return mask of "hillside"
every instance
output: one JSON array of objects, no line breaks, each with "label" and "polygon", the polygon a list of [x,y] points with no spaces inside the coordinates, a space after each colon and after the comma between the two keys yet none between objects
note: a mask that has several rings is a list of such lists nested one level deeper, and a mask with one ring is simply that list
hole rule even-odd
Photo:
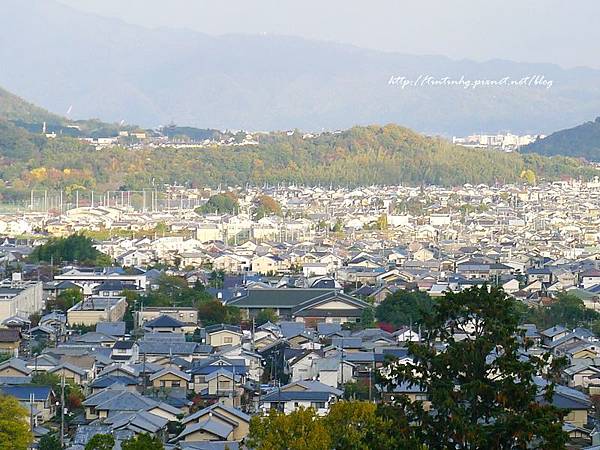
[{"label": "hillside", "polygon": [[0,88],[0,117],[12,121],[19,122],[25,124],[40,124],[45,122],[49,125],[62,125],[66,122],[64,118],[51,113],[44,109],[34,105],[7,91],[7,90]]},{"label": "hillside", "polygon": [[261,136],[260,145],[234,146],[217,146],[198,148],[148,148],[130,149],[115,147],[98,151],[79,141],[65,137],[48,140],[6,122],[0,122],[0,194],[6,199],[28,198],[30,189],[64,190],[68,198],[74,191],[139,190],[167,183],[182,183],[193,186],[225,184],[233,185],[290,182],[309,184],[359,185],[382,184],[436,184],[449,186],[465,184],[518,182],[523,169],[532,169],[539,179],[552,180],[569,177],[588,178],[596,174],[596,170],[574,159],[559,157],[548,157],[457,147],[444,140],[428,138],[397,125],[357,127],[338,133],[324,133],[315,137],[306,137],[301,133],[275,133]]},{"label": "hillside", "polygon": [[[4,131],[8,133],[7,122],[34,134],[41,134],[45,123],[47,132],[72,137],[99,137],[116,136],[121,128],[129,130],[138,127],[132,126],[121,126],[117,124],[109,124],[96,119],[86,120],[70,120],[39,107],[0,87],[0,119],[5,123],[0,125]],[[19,132],[11,129],[9,135]]]},{"label": "hillside", "polygon": [[584,158],[589,161],[600,162],[600,116],[593,121],[587,122],[573,128],[558,131],[522,149],[523,153],[536,153],[549,156],[559,155]]},{"label": "hillside", "polygon": [[[399,123],[428,134],[456,135],[507,130],[514,132],[546,133],[582,122],[600,111],[600,71],[587,69],[566,70],[556,65],[519,63],[497,60],[483,62],[459,61],[437,56],[418,56],[361,49],[353,46],[274,35],[261,36],[239,35],[211,36],[187,30],[145,28],[76,11],[53,0],[4,0],[0,20],[0,59],[7,62],[0,72],[0,85],[56,113],[65,114],[70,110],[69,118],[97,117],[105,121],[135,123],[145,127],[155,127],[173,122],[199,128],[265,130],[284,130],[298,128],[315,131],[345,129],[358,124]],[[392,75],[415,79],[424,74],[439,77],[478,79],[519,78],[540,73],[553,82],[551,90],[540,87],[493,87],[467,90],[461,87],[419,87],[403,89],[388,83]]]}]

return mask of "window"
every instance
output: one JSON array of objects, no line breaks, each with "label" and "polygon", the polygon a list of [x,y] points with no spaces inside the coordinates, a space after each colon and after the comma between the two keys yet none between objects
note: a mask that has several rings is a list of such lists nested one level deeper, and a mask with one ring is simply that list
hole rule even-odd
[{"label": "window", "polygon": [[172,381],[171,386],[174,387],[180,387],[180,385],[181,385],[179,381]]},{"label": "window", "polygon": [[224,337],[223,342],[227,344],[233,342],[233,338],[229,336],[225,336],[227,337]]},{"label": "window", "polygon": [[325,402],[318,401],[320,402],[313,402],[311,403],[311,407],[317,409],[324,409],[326,406]]}]

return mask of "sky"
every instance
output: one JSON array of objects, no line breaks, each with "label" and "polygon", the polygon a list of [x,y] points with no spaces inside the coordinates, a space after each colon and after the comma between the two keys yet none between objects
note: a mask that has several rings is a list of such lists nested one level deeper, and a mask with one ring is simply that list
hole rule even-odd
[{"label": "sky", "polygon": [[363,48],[423,55],[442,55],[457,59],[470,59],[481,61],[498,58],[522,62],[545,62],[558,64],[567,68],[581,66],[600,68],[600,28],[596,25],[600,17],[600,1],[595,0],[137,0],[58,0],[63,3],[83,11],[120,19],[130,23],[152,27],[186,28],[214,35],[233,33],[263,33],[280,34],[352,44]]}]

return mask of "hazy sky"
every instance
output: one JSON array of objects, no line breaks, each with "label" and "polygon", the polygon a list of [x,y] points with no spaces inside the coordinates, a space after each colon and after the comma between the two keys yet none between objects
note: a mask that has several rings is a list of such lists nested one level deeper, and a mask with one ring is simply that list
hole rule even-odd
[{"label": "hazy sky", "polygon": [[480,60],[499,58],[528,62],[552,62],[567,67],[583,65],[600,68],[600,1],[595,0],[295,0],[59,0],[64,3],[82,10],[121,19],[127,22],[154,27],[183,27],[211,34],[240,33],[265,33],[283,34],[348,43],[367,48],[416,54],[439,54],[458,59],[465,58]]}]

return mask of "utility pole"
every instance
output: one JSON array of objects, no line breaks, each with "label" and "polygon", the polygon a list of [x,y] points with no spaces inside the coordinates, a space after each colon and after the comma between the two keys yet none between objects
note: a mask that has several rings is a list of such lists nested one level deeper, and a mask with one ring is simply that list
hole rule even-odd
[{"label": "utility pole", "polygon": [[62,372],[61,383],[61,427],[60,436],[61,448],[64,448],[64,421],[65,401],[65,396],[64,398],[65,390],[65,379],[64,368]]},{"label": "utility pole", "polygon": [[143,380],[143,388],[142,395],[145,395],[146,389],[146,354],[144,351],[143,355],[142,372],[143,372],[142,376]]},{"label": "utility pole", "polygon": [[33,434],[34,425],[33,412],[33,410],[35,399],[35,394],[31,393],[29,397],[30,403],[30,429]]}]

